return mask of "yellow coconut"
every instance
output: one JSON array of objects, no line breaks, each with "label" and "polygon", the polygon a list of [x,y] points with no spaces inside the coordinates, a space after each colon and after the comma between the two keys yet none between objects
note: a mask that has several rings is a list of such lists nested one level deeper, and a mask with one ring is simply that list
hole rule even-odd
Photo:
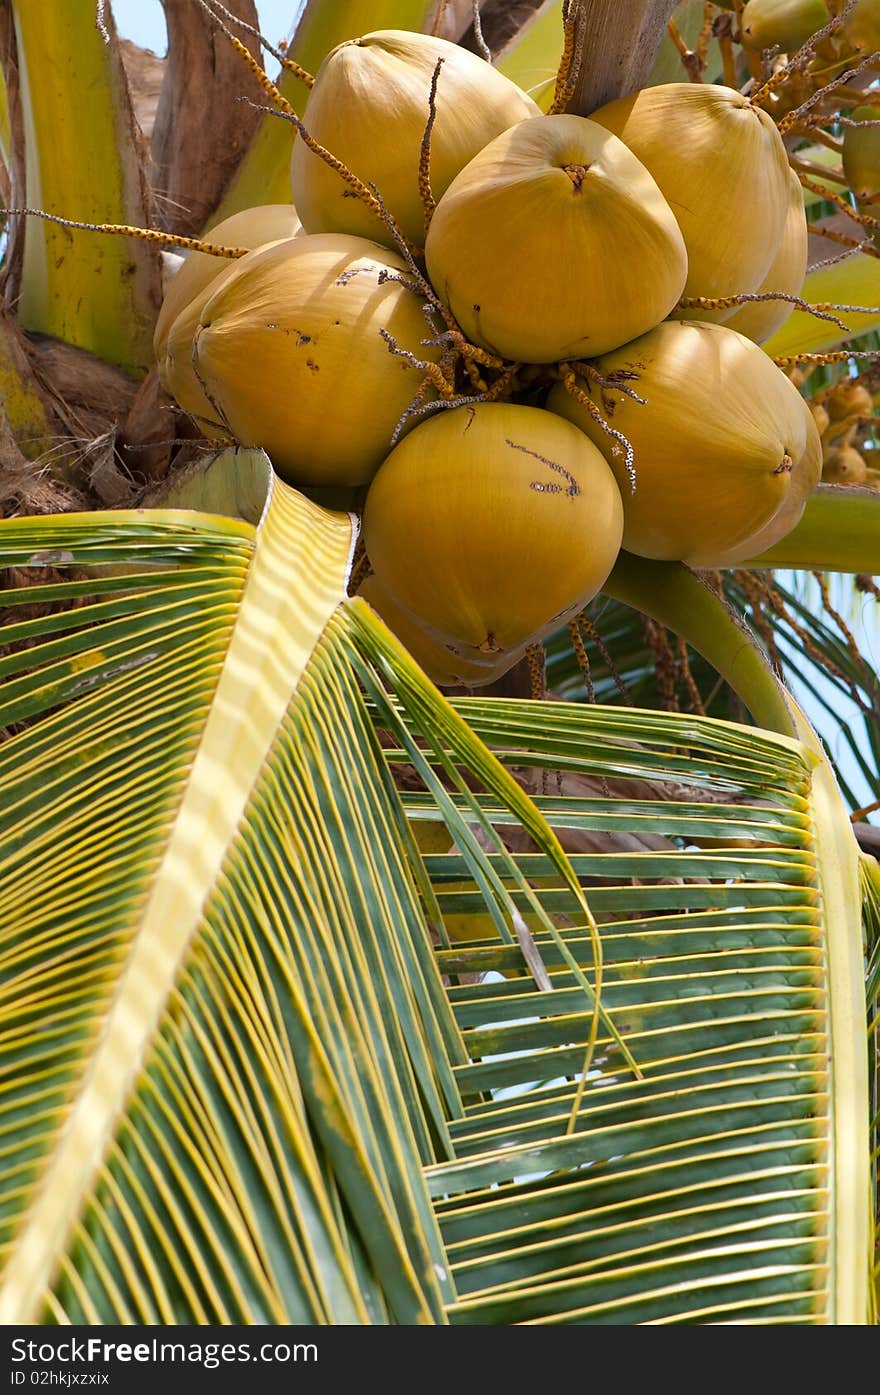
[{"label": "yellow coconut", "polygon": [[163,387],[194,420],[203,434],[212,439],[228,438],[230,433],[215,403],[210,400],[195,370],[193,360],[193,344],[205,305],[227,281],[242,274],[260,249],[259,247],[238,260],[214,259],[204,253],[204,262],[217,264],[206,268],[212,273],[209,279],[187,300],[160,337],[157,327],[156,339],[158,374]]},{"label": "yellow coconut", "polygon": [[193,369],[236,439],[245,445],[265,448],[281,475],[303,485],[359,485],[368,481],[390,448],[395,427],[419,389],[423,373],[404,358],[393,354],[383,332],[411,355],[436,359],[439,349],[422,346],[427,330],[420,297],[398,280],[382,279],[405,270],[404,262],[388,250],[364,239],[335,234],[303,236],[260,249],[241,261],[240,271],[224,278],[205,305],[193,341]]},{"label": "yellow coconut", "polygon": [[618,554],[623,520],[619,489],[600,452],[574,427],[540,408],[511,404],[489,403],[441,412],[413,430],[381,466],[368,492],[364,517],[364,542],[379,583],[421,622],[454,644],[465,644],[492,659],[517,654],[529,643],[557,629],[600,590]]},{"label": "yellow coconut", "polygon": [[[790,175],[790,193],[789,208],[781,240],[771,267],[757,289],[758,294],[777,292],[800,295],[806,273],[808,253],[808,231],[801,184],[793,170]],[[794,305],[785,301],[748,302],[724,323],[730,328],[761,344],[785,324],[795,309]]]},{"label": "yellow coconut", "polygon": [[459,642],[445,640],[435,632],[431,632],[391,596],[375,575],[371,575],[359,588],[358,594],[369,602],[431,680],[440,687],[482,687],[497,680],[520,660],[522,651],[506,653],[501,657],[484,654]]},{"label": "yellow coconut", "polygon": [[719,568],[737,567],[749,563],[791,532],[800,521],[804,511],[806,500],[820,477],[823,455],[822,442],[818,433],[810,429],[815,420],[815,414],[808,403],[802,402],[807,420],[807,446],[801,469],[804,483],[812,479],[813,485],[806,491],[802,488],[790,490],[780,509],[761,530],[727,552],[717,554],[715,566]]},{"label": "yellow coconut", "polygon": [[778,519],[780,531],[763,535],[775,542],[793,526],[792,496],[802,503],[816,483],[821,455],[817,431],[808,408],[792,383],[752,341],[727,328],[704,323],[669,321],[630,345],[600,359],[596,367],[606,376],[624,369],[638,373],[634,388],[645,401],[642,405],[618,390],[592,388],[596,404],[633,446],[635,458],[635,492],[631,491],[623,462],[611,454],[612,441],[560,384],[554,388],[547,405],[574,422],[606,453],[620,483],[624,507],[624,548],[642,556],[713,567],[736,549],[750,549],[755,537]]},{"label": "yellow coconut", "polygon": [[851,120],[872,123],[869,125],[844,128],[843,153],[843,166],[849,186],[860,205],[872,204],[880,200],[880,103],[876,106],[867,105],[856,108],[851,115]]},{"label": "yellow coconut", "polygon": [[776,45],[787,52],[795,51],[828,22],[830,17],[825,0],[747,0],[742,23],[742,44],[747,48],[757,52]]},{"label": "yellow coconut", "polygon": [[667,317],[681,295],[687,271],[684,243],[672,213],[650,175],[622,142],[594,123],[577,116],[556,115],[524,121],[496,138],[459,174],[437,206],[426,243],[426,261],[432,283],[471,340],[511,359],[536,363],[600,354],[641,334]]},{"label": "yellow coconut", "polygon": [[854,9],[845,22],[843,32],[846,40],[852,49],[861,54],[867,55],[880,51],[880,0],[859,0]]},{"label": "yellow coconut", "polygon": [[[672,208],[687,247],[688,273],[685,294],[689,297],[722,297],[756,290],[767,274],[780,242],[790,202],[790,169],[784,144],[772,119],[737,91],[720,85],[677,83],[648,88],[602,107],[590,117],[621,138],[650,172]],[[689,310],[682,312],[682,318],[721,321],[732,317],[733,309],[720,311]]]},{"label": "yellow coconut", "polygon": [[822,480],[826,483],[851,485],[864,483],[867,476],[867,464],[860,452],[851,446],[844,445],[832,449],[826,452],[822,470]]},{"label": "yellow coconut", "polygon": [[[259,206],[243,210],[222,221],[202,237],[203,241],[217,245],[255,249],[268,243],[292,237],[300,230],[300,221],[292,204]],[[198,252],[190,252],[168,285],[154,330],[154,350],[157,362],[162,363],[171,326],[187,305],[199,295],[223,272],[231,265],[229,259]]]},{"label": "yellow coconut", "polygon": [[[443,59],[436,95],[436,117],[431,138],[430,180],[435,199],[440,197],[456,175],[483,146],[508,127],[540,111],[523,91],[479,57],[438,37],[384,29],[335,47],[320,67],[302,118],[310,134],[366,184],[375,184],[408,239],[421,246],[425,236],[425,210],[419,191],[420,151],[428,117],[431,82],[438,59]],[[298,138],[294,143],[291,171],[293,198],[308,232],[348,232],[394,245],[388,230],[362,202],[352,198],[344,180]]]},{"label": "yellow coconut", "polygon": [[872,395],[862,382],[852,378],[841,381],[829,390],[823,401],[831,421],[840,422],[852,416],[868,416],[873,413],[874,405]]}]

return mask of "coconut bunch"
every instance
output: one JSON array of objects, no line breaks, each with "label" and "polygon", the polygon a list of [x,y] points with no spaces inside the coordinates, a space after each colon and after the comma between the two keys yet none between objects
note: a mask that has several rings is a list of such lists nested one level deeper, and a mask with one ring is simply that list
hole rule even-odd
[{"label": "coconut bunch", "polygon": [[776,73],[785,68],[786,80],[773,94],[771,109],[778,118],[810,101],[827,86],[829,80],[849,68],[854,70],[863,64],[870,66],[870,58],[880,50],[880,0],[745,0],[737,37],[748,57],[752,75],[761,78],[770,67]]},{"label": "coconut bunch", "polygon": [[851,55],[868,55],[880,49],[880,5],[877,0],[857,0],[848,13],[840,0],[745,0],[741,29],[743,47],[758,52],[773,48],[789,53],[797,50],[838,16],[841,21],[816,49],[819,61],[835,60]]},{"label": "coconut bunch", "polygon": [[557,112],[543,116],[526,95],[479,57],[435,37],[384,30],[338,46],[318,71],[294,147],[290,210],[251,210],[211,233],[241,253],[233,258],[190,257],[171,284],[155,339],[163,383],[207,434],[265,448],[280,474],[298,487],[344,486],[357,492],[368,564],[361,590],[437,683],[472,686],[493,682],[540,640],[576,617],[604,585],[620,550],[707,567],[732,565],[770,546],[795,526],[823,465],[815,416],[791,381],[758,346],[792,311],[806,267],[806,225],[800,189],[773,119],[734,88],[680,82],[647,89],[583,117]]},{"label": "coconut bunch", "polygon": [[874,442],[878,393],[872,392],[865,378],[849,376],[833,385],[820,389],[809,398],[809,406],[820,435],[822,450],[822,481],[830,484],[880,488],[880,470],[872,462],[876,454]]}]

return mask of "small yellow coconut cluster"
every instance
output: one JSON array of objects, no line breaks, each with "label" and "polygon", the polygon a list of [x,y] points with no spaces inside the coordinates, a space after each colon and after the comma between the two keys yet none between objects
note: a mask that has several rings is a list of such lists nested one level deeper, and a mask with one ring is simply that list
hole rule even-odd
[{"label": "small yellow coconut cluster", "polygon": [[637,554],[709,567],[731,564],[762,551],[795,526],[821,469],[822,449],[813,415],[793,384],[758,347],[793,309],[773,294],[798,294],[806,266],[806,226],[800,193],[774,122],[748,99],[726,87],[679,83],[647,89],[585,117],[541,114],[526,95],[483,60],[438,38],[386,30],[341,45],[326,58],[312,88],[292,162],[293,207],[252,209],[212,230],[213,240],[251,250],[234,261],[191,255],[171,284],[155,336],[163,383],[207,433],[266,449],[279,473],[298,486],[343,485],[363,490],[364,541],[372,571],[362,591],[436,682],[476,686],[496,680],[532,645],[572,618],[602,589],[622,545]]},{"label": "small yellow coconut cluster", "polygon": [[877,405],[880,394],[873,394],[861,379],[847,378],[832,387],[819,390],[808,402],[821,438],[822,450],[822,479],[826,484],[851,485],[880,489],[880,471],[868,464],[874,452],[862,449],[872,436],[876,420]]}]

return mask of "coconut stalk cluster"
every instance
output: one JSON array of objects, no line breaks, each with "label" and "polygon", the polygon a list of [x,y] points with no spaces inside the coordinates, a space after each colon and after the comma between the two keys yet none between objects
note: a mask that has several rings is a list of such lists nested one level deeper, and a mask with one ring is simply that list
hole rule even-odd
[{"label": "coconut stalk cluster", "polygon": [[241,252],[233,261],[192,253],[170,284],[155,340],[161,380],[207,436],[265,448],[281,476],[300,488],[341,487],[358,491],[369,572],[361,590],[437,683],[476,686],[496,680],[533,645],[575,617],[602,588],[621,550],[713,569],[753,557],[794,528],[822,469],[822,445],[813,410],[759,345],[785,321],[805,277],[807,231],[800,191],[774,121],[732,87],[678,83],[646,89],[584,117],[541,113],[528,96],[482,59],[436,37],[384,30],[338,46],[316,75],[293,152],[291,206],[253,208],[214,228],[210,238]]}]

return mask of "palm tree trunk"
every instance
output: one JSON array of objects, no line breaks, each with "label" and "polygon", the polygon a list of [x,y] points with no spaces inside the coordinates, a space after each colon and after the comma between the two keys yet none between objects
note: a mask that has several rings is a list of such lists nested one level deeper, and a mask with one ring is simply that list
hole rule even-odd
[{"label": "palm tree trunk", "polygon": [[576,0],[578,30],[585,35],[583,60],[569,110],[586,116],[608,101],[635,91],[646,84],[669,20],[678,0]]}]

